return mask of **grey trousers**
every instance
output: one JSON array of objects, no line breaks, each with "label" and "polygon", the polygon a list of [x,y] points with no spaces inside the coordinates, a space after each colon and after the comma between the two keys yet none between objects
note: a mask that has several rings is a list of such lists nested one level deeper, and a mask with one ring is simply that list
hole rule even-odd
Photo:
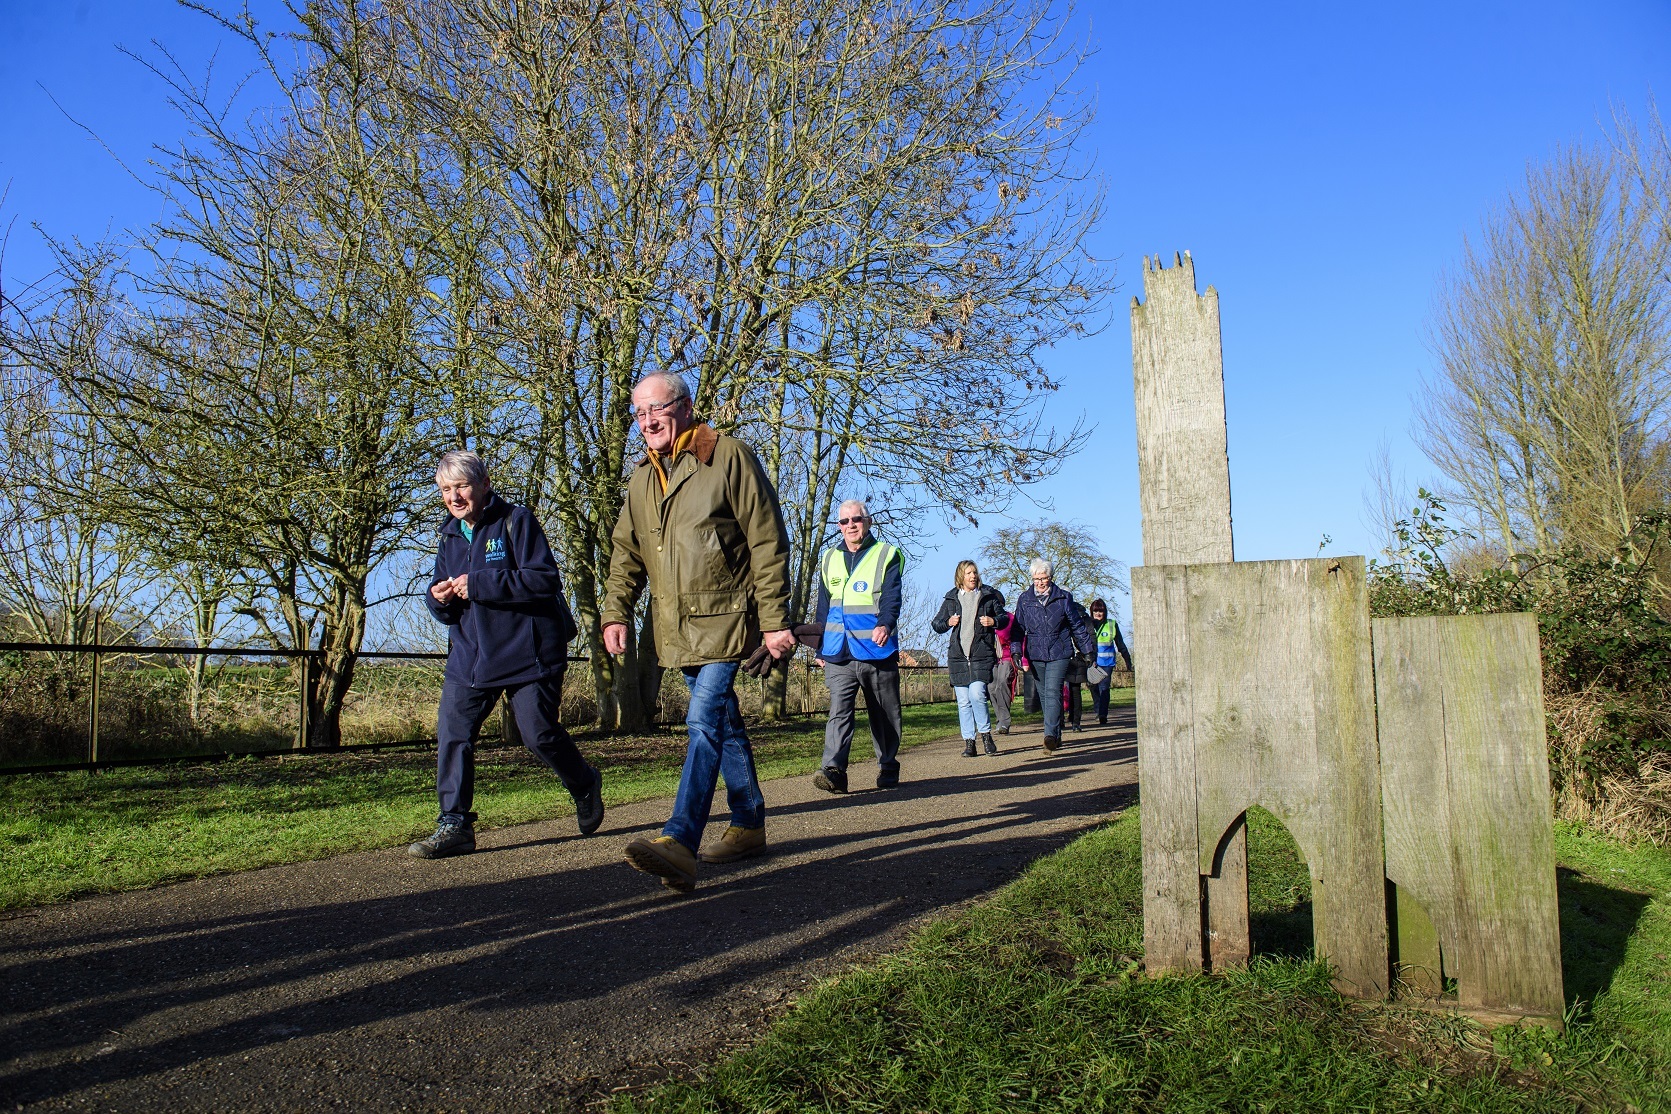
[{"label": "grey trousers", "polygon": [[858,693],[863,691],[872,740],[880,773],[897,775],[899,769],[898,754],[902,731],[899,670],[896,663],[882,664],[854,660],[840,664],[826,664],[824,671],[830,694],[830,707],[822,766],[846,770],[854,731]]},{"label": "grey trousers", "polygon": [[1011,687],[1012,673],[1014,666],[1012,660],[1000,659],[994,666],[992,680],[988,687],[988,695],[993,708],[994,727],[1008,730],[1011,726],[1011,705],[1013,698]]}]

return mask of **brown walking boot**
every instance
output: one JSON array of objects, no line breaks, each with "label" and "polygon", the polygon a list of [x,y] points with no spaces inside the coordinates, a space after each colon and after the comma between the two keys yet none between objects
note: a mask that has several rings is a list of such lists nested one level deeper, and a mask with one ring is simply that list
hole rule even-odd
[{"label": "brown walking boot", "polygon": [[626,859],[636,869],[659,877],[665,886],[678,892],[689,892],[695,888],[696,859],[692,851],[671,837],[665,835],[650,839],[640,838],[627,843],[625,850]]},{"label": "brown walking boot", "polygon": [[697,857],[701,862],[719,864],[728,863],[762,854],[766,848],[764,828],[747,828],[731,825],[717,843],[700,850]]}]

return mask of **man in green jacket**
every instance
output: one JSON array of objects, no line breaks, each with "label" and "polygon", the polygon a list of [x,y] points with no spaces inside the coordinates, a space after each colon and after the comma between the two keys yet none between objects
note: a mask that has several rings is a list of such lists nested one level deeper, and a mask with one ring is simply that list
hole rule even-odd
[{"label": "man in green jacket", "polygon": [[[628,480],[626,498],[612,537],[613,551],[602,615],[604,648],[613,655],[624,654],[628,629],[639,594],[649,586],[657,656],[663,667],[680,669],[690,692],[687,754],[673,813],[659,838],[634,840],[625,847],[629,863],[682,893],[695,887],[695,861],[728,862],[764,851],[764,802],[733,684],[741,661],[763,645],[775,659],[791,653],[795,644],[789,616],[789,545],[778,496],[751,448],[696,421],[688,386],[679,375],[655,372],[640,381],[632,393],[634,414],[648,451]],[[724,774],[732,823],[717,845],[698,854],[717,778]]]}]

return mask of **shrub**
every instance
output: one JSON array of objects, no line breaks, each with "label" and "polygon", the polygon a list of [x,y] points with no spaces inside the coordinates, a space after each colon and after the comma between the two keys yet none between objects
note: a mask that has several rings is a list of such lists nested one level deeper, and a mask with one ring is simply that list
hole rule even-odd
[{"label": "shrub", "polygon": [[1517,555],[1501,563],[1464,571],[1449,568],[1442,554],[1467,536],[1446,524],[1444,503],[1422,490],[1422,506],[1398,525],[1399,548],[1390,562],[1369,563],[1371,612],[1374,616],[1451,615],[1525,611],[1536,614],[1539,623],[1552,781],[1559,813],[1632,838],[1671,842],[1671,621],[1667,621],[1656,567],[1671,541],[1671,514],[1642,515],[1614,552],[1599,555],[1571,549],[1540,556]]}]

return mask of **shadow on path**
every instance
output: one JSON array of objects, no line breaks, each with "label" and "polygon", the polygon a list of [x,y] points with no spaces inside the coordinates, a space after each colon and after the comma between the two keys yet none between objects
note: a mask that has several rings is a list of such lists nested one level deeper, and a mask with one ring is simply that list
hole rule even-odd
[{"label": "shadow on path", "polygon": [[[390,873],[406,870],[413,883],[403,892],[324,900],[311,891],[286,908],[239,911],[235,887],[219,903],[154,901],[130,924],[66,918],[76,930],[49,937],[43,923],[1,945],[0,1098],[7,1106],[95,1092],[99,1104],[132,1109],[213,1105],[229,1085],[250,1089],[245,1107],[278,1109],[318,1095],[320,1077],[339,1081],[338,1100],[369,1108],[406,1107],[414,1095],[388,1090],[390,1076],[424,1092],[426,1105],[468,1101],[480,1109],[524,1109],[575,1094],[576,1080],[594,1080],[642,1058],[642,1043],[673,1015],[664,1057],[717,1039],[703,1013],[791,970],[823,973],[923,915],[991,890],[1135,795],[1135,747],[1128,734],[1111,730],[1043,759],[949,773],[945,761],[893,792],[797,800],[771,809],[772,856],[732,868],[705,868],[697,892],[673,899],[619,860],[619,836],[552,863],[572,840],[525,837],[472,857],[446,883],[390,852],[361,856],[346,869],[367,872],[386,892]],[[195,1067],[206,1090],[151,1087],[149,1081]],[[330,1063],[358,1057],[360,1075]],[[758,1022],[760,1007],[752,1001],[743,1026]]]}]

